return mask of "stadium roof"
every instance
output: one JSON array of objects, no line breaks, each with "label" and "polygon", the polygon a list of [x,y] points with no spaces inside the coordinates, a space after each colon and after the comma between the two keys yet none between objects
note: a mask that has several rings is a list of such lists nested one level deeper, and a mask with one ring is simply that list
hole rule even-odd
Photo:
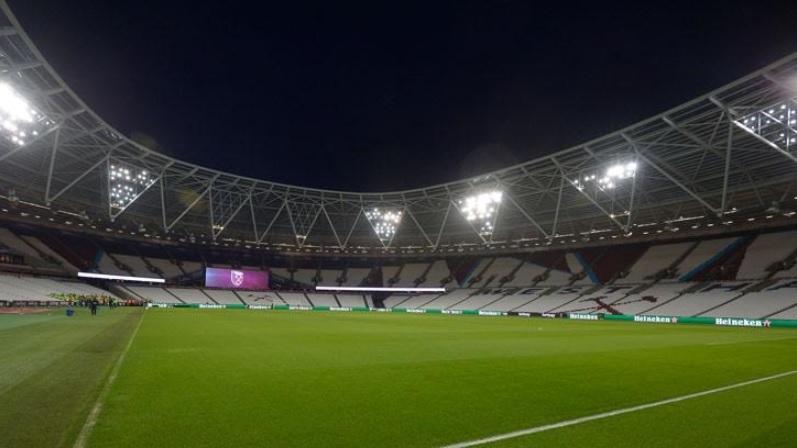
[{"label": "stadium roof", "polygon": [[354,248],[435,248],[464,245],[543,244],[562,238],[586,239],[603,235],[625,235],[689,226],[710,226],[750,219],[793,215],[797,170],[797,52],[715,91],[641,122],[589,142],[544,157],[468,179],[411,190],[388,192],[350,192],[315,189],[244,177],[180,161],[137,144],[106,123],[67,86],[29,39],[4,1],[0,4],[0,193],[8,200],[41,205],[74,220],[75,215],[94,223],[111,223],[145,231],[300,248],[315,247]]}]

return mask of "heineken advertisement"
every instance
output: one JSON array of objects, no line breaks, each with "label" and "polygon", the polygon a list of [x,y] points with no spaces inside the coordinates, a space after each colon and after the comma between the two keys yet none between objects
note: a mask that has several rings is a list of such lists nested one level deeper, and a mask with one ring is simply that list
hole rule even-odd
[{"label": "heineken advertisement", "polygon": [[[268,310],[272,309],[272,305],[257,304],[255,305],[250,305],[244,306],[249,309],[260,310]],[[235,305],[228,305],[228,308],[238,308],[241,306]]]},{"label": "heineken advertisement", "polygon": [[608,314],[603,317],[606,320],[623,321],[629,321],[645,323],[686,324],[696,324],[726,326],[747,327],[757,327],[761,328],[772,327],[797,327],[797,321],[793,320],[780,320],[736,318],[685,317],[674,316],[620,315],[612,315]]},{"label": "heineken advertisement", "polygon": [[730,326],[755,327],[770,327],[772,323],[768,320],[744,319],[736,318],[715,318],[715,325]]},{"label": "heineken advertisement", "polygon": [[227,305],[213,304],[199,304],[199,308],[206,309],[225,309]]},{"label": "heineken advertisement", "polygon": [[674,316],[638,316],[606,314],[603,317],[604,320],[621,320],[637,322],[641,322],[651,324],[677,324],[679,318]]},{"label": "heineken advertisement", "polygon": [[490,311],[480,311],[476,312],[476,311],[469,312],[465,311],[467,312],[463,312],[463,314],[474,314],[492,316],[506,316],[507,314],[506,312]]},{"label": "heineken advertisement", "polygon": [[586,314],[570,313],[569,315],[568,313],[568,318],[572,320],[598,320],[600,319],[601,315],[591,314]]},{"label": "heineken advertisement", "polygon": [[217,309],[283,310],[349,312],[369,312],[394,313],[428,314],[465,315],[533,317],[550,318],[565,317],[572,320],[583,320],[596,321],[601,320],[661,324],[697,324],[723,326],[764,328],[777,327],[797,328],[797,320],[757,319],[729,317],[691,317],[648,315],[616,315],[612,314],[552,313],[516,312],[467,310],[454,310],[403,308],[379,308],[357,307],[296,305],[280,304],[223,304],[173,303],[149,303],[147,307],[172,308]]}]

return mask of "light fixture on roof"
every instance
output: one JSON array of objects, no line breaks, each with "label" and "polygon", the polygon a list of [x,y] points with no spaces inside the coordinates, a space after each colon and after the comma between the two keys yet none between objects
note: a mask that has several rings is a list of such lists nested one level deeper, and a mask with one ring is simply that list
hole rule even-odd
[{"label": "light fixture on roof", "polygon": [[22,146],[54,127],[54,123],[47,117],[33,106],[9,84],[5,82],[0,82],[0,135],[17,146]]},{"label": "light fixture on roof", "polygon": [[109,203],[112,208],[122,209],[126,207],[151,185],[155,181],[147,170],[127,165],[117,163],[109,166],[108,176],[109,188]]},{"label": "light fixture on roof", "polygon": [[791,99],[768,106],[742,117],[734,122],[738,126],[744,130],[762,139],[771,145],[787,151],[797,151],[797,99]]},{"label": "light fixture on roof", "polygon": [[502,200],[503,195],[500,190],[494,190],[477,193],[459,200],[457,204],[460,211],[468,222],[470,222],[481,236],[489,236],[493,234],[495,222],[500,204]]},{"label": "light fixture on roof", "polygon": [[603,191],[612,190],[619,186],[624,181],[635,177],[638,168],[638,164],[634,159],[613,164],[607,167],[602,173],[598,174],[594,172],[587,173],[583,173],[577,178],[571,181],[574,186],[581,191],[589,189],[591,185],[598,190]]},{"label": "light fixture on roof", "polygon": [[382,209],[375,207],[365,211],[365,214],[378,238],[379,238],[383,245],[389,245],[398,228],[404,213],[400,210],[392,209]]}]

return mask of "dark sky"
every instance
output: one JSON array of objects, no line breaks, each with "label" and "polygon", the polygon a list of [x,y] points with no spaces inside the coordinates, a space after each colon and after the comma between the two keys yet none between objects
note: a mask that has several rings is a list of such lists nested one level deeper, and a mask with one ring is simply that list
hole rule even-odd
[{"label": "dark sky", "polygon": [[93,0],[7,0],[18,19],[51,64],[86,103],[122,133],[142,139],[168,155],[205,166],[267,180],[313,187],[359,191],[386,191],[419,187],[450,181],[553,153],[647,118],[728,83],[797,50],[797,10],[787,2],[660,2],[594,3],[589,7],[572,2],[499,1],[469,2],[240,2]]}]

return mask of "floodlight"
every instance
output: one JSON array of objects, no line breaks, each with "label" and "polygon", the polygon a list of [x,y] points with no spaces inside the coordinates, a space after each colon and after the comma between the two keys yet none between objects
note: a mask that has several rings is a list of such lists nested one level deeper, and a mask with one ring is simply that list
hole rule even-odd
[{"label": "floodlight", "polygon": [[399,210],[382,210],[378,208],[373,208],[364,212],[377,236],[383,244],[389,244],[396,232],[402,218],[403,212]]},{"label": "floodlight", "polygon": [[109,166],[108,178],[109,186],[109,200],[111,207],[123,209],[133,201],[155,181],[146,170],[135,167],[115,164]]},{"label": "floodlight", "polygon": [[603,191],[615,189],[621,182],[635,177],[638,166],[637,161],[626,161],[611,164],[604,170],[602,175],[591,173],[582,174],[571,182],[578,190],[583,191],[591,184],[595,185],[598,190]]},{"label": "floodlight", "polygon": [[10,141],[17,146],[21,146],[52,128],[55,124],[43,114],[30,105],[26,99],[7,83],[0,81],[0,136]]},{"label": "floodlight", "polygon": [[502,192],[497,190],[478,193],[458,201],[459,208],[466,220],[472,223],[480,235],[487,236],[492,235],[497,212],[502,199]]},{"label": "floodlight", "polygon": [[744,130],[762,139],[771,145],[787,151],[797,151],[797,99],[791,99],[759,110],[736,120],[735,124]]}]

